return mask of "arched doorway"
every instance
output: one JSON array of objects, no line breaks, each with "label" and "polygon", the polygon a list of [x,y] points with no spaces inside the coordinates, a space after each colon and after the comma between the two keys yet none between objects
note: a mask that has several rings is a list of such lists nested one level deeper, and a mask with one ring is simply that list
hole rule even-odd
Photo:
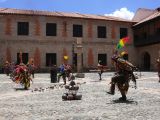
[{"label": "arched doorway", "polygon": [[143,70],[145,71],[149,71],[150,69],[150,56],[148,52],[145,52],[143,56]]}]

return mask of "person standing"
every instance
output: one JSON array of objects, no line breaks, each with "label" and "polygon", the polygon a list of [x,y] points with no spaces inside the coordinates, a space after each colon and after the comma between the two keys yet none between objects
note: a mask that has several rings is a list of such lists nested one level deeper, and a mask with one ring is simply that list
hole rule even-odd
[{"label": "person standing", "polygon": [[72,73],[71,75],[72,71],[71,65],[67,64],[65,66],[66,72],[66,76],[68,79],[69,82],[71,79]]},{"label": "person standing", "polygon": [[160,57],[156,60],[157,63],[157,67],[158,71],[159,83],[160,81]]},{"label": "person standing", "polygon": [[7,76],[9,76],[10,72],[10,63],[7,61],[6,60],[4,67],[4,71]]},{"label": "person standing", "polygon": [[63,64],[61,64],[59,68],[58,83],[59,82],[61,77],[63,78],[64,84],[66,84],[66,72],[65,65]]},{"label": "person standing", "polygon": [[50,71],[51,83],[56,83],[57,81],[57,68],[55,64],[51,69]]},{"label": "person standing", "polygon": [[99,78],[99,80],[102,80],[102,76],[101,78],[103,72],[104,72],[103,68],[104,70],[103,64],[102,66],[100,59],[97,66],[98,70]]}]

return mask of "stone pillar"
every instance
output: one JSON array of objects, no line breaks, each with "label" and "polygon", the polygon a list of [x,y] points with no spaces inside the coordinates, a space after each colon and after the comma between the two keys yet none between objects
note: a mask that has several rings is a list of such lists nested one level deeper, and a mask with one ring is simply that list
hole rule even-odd
[{"label": "stone pillar", "polygon": [[21,50],[19,54],[20,63],[23,63],[22,52]]},{"label": "stone pillar", "polygon": [[82,46],[77,46],[77,72],[80,73],[82,72]]},{"label": "stone pillar", "polygon": [[82,65],[82,55],[83,51],[82,53],[83,49],[82,42],[82,38],[77,38],[77,47],[76,45],[77,51],[77,73],[76,77],[83,78],[84,78],[84,74],[82,72],[82,68],[83,70]]},{"label": "stone pillar", "polygon": [[73,42],[72,47],[72,67],[74,71],[75,65],[75,44]]}]

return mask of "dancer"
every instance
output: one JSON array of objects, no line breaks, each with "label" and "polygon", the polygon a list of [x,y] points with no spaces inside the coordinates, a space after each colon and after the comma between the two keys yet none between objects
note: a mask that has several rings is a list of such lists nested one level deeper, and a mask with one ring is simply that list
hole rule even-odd
[{"label": "dancer", "polygon": [[111,80],[111,84],[110,91],[106,93],[108,93],[114,95],[115,91],[115,86],[116,84],[118,88],[121,93],[122,97],[121,97],[118,99],[124,101],[128,98],[126,98],[127,91],[128,93],[129,83],[131,79],[135,84],[135,89],[136,87],[136,81],[135,77],[133,73],[133,71],[137,69],[136,67],[129,62],[122,57],[124,56],[118,57],[120,56],[113,56],[112,59],[113,62],[115,63],[117,71],[116,70],[115,76],[113,76]]}]

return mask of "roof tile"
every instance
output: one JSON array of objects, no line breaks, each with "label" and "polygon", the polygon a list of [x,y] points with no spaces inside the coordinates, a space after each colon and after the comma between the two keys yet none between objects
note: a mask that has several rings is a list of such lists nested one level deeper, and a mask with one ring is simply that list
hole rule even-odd
[{"label": "roof tile", "polygon": [[0,14],[10,14],[25,15],[34,15],[47,16],[51,16],[66,17],[79,18],[92,19],[107,20],[119,21],[126,22],[132,22],[132,21],[116,17],[107,16],[99,15],[84,14],[78,13],[74,13],[58,12],[53,12],[45,11],[29,10],[22,10],[18,9],[4,8],[0,8]]}]

